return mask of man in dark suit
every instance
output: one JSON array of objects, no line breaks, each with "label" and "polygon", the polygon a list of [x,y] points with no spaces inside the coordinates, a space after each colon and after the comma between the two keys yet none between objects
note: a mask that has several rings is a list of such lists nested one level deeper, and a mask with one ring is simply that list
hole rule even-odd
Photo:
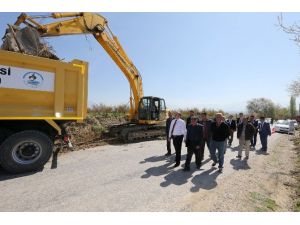
[{"label": "man in dark suit", "polygon": [[237,126],[235,120],[233,120],[233,116],[231,114],[225,122],[229,127],[230,129],[230,134],[228,142],[228,145],[231,146],[233,141],[234,132],[236,131]]},{"label": "man in dark suit", "polygon": [[190,164],[193,154],[195,154],[196,162],[197,169],[200,169],[201,165],[201,157],[200,149],[203,139],[203,127],[202,125],[197,123],[197,119],[194,115],[191,118],[191,123],[187,128],[186,141],[185,139],[187,150],[187,156],[184,170],[186,171],[190,171]]},{"label": "man in dark suit", "polygon": [[261,150],[264,152],[267,152],[267,142],[268,136],[271,136],[271,132],[270,125],[269,123],[265,122],[265,118],[266,117],[262,116],[260,118],[259,130],[260,138],[262,146]]},{"label": "man in dark suit", "polygon": [[255,130],[253,137],[250,141],[251,143],[251,147],[255,148],[257,140],[258,128],[259,125],[258,120],[256,120],[254,115],[251,115],[250,118],[250,123],[254,126]]},{"label": "man in dark suit", "polygon": [[212,120],[211,120],[207,118],[207,114],[206,112],[202,112],[201,115],[201,119],[199,123],[203,126],[203,140],[201,146],[200,152],[201,156],[201,161],[203,160],[205,145],[206,144],[210,152],[211,133],[211,128]]},{"label": "man in dark suit", "polygon": [[166,131],[167,147],[167,153],[164,155],[167,156],[171,155],[171,142],[169,138],[168,137],[170,129],[170,127],[171,121],[175,118],[171,115],[173,114],[169,111],[168,113],[168,117],[166,121]]}]

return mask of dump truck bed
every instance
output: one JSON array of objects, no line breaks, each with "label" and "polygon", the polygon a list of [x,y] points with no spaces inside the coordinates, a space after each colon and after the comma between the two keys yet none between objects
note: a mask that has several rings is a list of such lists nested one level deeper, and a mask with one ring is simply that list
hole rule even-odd
[{"label": "dump truck bed", "polygon": [[82,121],[86,116],[87,106],[88,63],[78,60],[74,60],[70,62],[66,62],[22,54],[14,52],[0,50],[0,120],[73,120]]}]

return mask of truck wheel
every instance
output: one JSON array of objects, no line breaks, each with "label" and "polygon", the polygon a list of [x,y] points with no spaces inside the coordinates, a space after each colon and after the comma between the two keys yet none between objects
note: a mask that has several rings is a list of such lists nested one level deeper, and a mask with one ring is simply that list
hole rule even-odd
[{"label": "truck wheel", "polygon": [[38,170],[43,168],[44,164],[48,161],[52,154],[53,148],[53,143],[49,137],[45,134],[39,131],[29,130],[16,133],[10,136],[1,144],[0,149],[0,162],[2,167],[7,171],[11,173],[15,173],[28,172]]},{"label": "truck wheel", "polygon": [[9,130],[5,128],[0,128],[0,146],[1,144],[6,138],[12,134],[13,133]]}]

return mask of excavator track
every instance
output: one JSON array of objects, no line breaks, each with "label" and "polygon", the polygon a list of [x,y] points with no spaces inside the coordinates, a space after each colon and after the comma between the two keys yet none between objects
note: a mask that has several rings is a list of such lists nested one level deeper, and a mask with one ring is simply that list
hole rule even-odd
[{"label": "excavator track", "polygon": [[159,125],[151,125],[153,126],[145,125],[141,125],[130,123],[126,124],[118,125],[110,127],[110,135],[113,137],[117,137],[121,139],[123,141],[127,143],[134,142],[140,140],[144,140],[151,139],[159,137],[164,137],[165,135],[165,126]]}]

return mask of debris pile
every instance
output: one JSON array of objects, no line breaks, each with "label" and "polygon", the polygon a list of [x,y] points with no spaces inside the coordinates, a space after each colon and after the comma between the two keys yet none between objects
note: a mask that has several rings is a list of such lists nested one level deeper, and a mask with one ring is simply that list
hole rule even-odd
[{"label": "debris pile", "polygon": [[10,51],[19,52],[26,54],[31,55],[48,58],[57,60],[59,59],[54,53],[54,51],[52,47],[47,43],[45,41],[40,35],[38,31],[35,28],[29,27],[20,28],[16,26],[8,25],[9,27],[6,31],[5,35],[2,39],[3,43],[1,47],[1,49]]},{"label": "debris pile", "polygon": [[124,114],[115,114],[99,113],[97,114],[89,114],[87,118],[84,121],[84,123],[80,123],[72,122],[68,123],[66,127],[66,132],[70,135],[72,144],[74,145],[74,149],[76,150],[93,146],[98,145],[102,142],[112,137],[109,134],[109,130],[111,126],[122,124],[126,122]]}]

